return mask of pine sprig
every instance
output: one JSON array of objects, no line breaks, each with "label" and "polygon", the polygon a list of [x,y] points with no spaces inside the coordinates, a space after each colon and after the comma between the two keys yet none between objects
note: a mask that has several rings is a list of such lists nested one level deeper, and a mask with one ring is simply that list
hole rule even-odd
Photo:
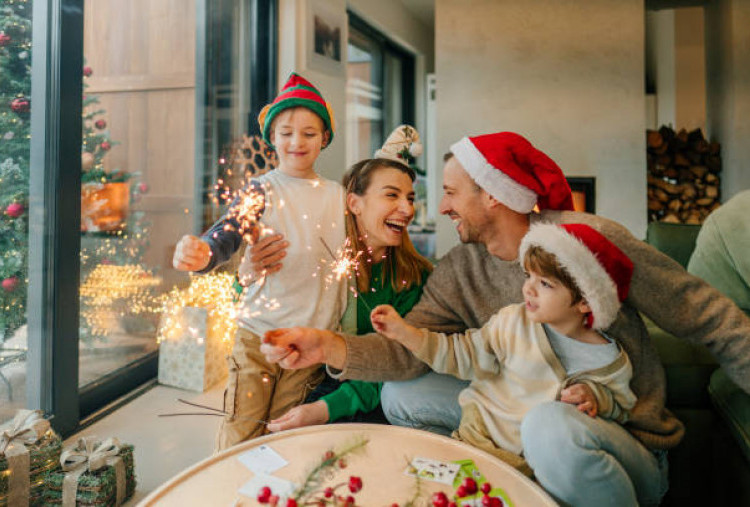
[{"label": "pine sprig", "polygon": [[325,453],[321,461],[309,472],[302,485],[294,494],[294,499],[303,502],[312,494],[318,491],[321,487],[327,473],[332,472],[335,467],[340,465],[341,460],[352,454],[357,454],[365,451],[365,447],[369,441],[366,437],[359,437],[350,444],[338,451],[331,450]]}]

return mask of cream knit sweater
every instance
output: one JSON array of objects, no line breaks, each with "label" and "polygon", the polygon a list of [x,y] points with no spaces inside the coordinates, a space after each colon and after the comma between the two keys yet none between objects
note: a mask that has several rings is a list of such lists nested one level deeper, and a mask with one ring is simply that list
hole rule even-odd
[{"label": "cream knit sweater", "polygon": [[[663,329],[675,335],[706,346],[717,358],[733,380],[750,394],[750,319],[727,298],[701,280],[689,274],[677,263],[635,237],[624,227],[610,220],[586,213],[546,211],[539,215],[532,214],[532,222],[540,220],[555,223],[584,223],[596,229],[618,246],[635,264],[629,295],[616,321],[606,332],[618,341],[629,357],[633,367],[632,389],[638,400],[625,427],[651,449],[669,449],[678,444],[684,433],[684,427],[665,406],[666,390],[665,374],[658,355],[638,312],[642,312]],[[521,268],[517,261],[504,261],[489,254],[481,243],[455,246],[438,264],[426,284],[421,300],[405,318],[412,326],[445,333],[462,332],[469,328],[479,328],[502,307],[523,301],[521,289],[524,280]],[[374,381],[410,379],[425,373],[428,367],[398,343],[376,334],[346,337],[347,359],[340,377]]]}]

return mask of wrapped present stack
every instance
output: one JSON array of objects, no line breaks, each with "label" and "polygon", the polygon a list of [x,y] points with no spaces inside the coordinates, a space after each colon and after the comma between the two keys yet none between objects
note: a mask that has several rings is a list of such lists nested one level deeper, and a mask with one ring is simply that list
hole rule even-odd
[{"label": "wrapped present stack", "polygon": [[235,300],[236,293],[232,286],[234,277],[225,273],[192,277],[190,286],[185,290],[174,289],[165,300],[158,338],[160,345],[158,379],[160,383],[198,392],[202,392],[226,378],[228,370],[225,358],[230,351],[236,327]]},{"label": "wrapped present stack", "polygon": [[0,506],[9,505],[41,505],[45,481],[49,473],[58,467],[62,448],[62,439],[50,427],[49,421],[43,418],[42,412],[37,410],[19,410],[12,421],[0,428]]},{"label": "wrapped present stack", "polygon": [[80,438],[76,446],[64,450],[60,458],[62,469],[48,474],[43,501],[45,505],[62,505],[66,507],[73,507],[77,505],[114,506],[120,505],[134,494],[136,483],[134,471],[133,446],[119,443],[114,437],[101,442],[94,437]]}]

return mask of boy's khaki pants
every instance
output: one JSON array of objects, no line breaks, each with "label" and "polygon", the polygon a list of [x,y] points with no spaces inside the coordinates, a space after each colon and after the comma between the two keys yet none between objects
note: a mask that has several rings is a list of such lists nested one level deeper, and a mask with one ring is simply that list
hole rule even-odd
[{"label": "boy's khaki pants", "polygon": [[324,378],[324,371],[318,366],[296,370],[284,370],[276,364],[268,364],[260,350],[261,338],[249,331],[240,327],[237,332],[232,355],[228,357],[229,371],[227,385],[224,395],[224,409],[228,414],[223,420],[216,438],[216,451],[220,451],[238,443],[267,433],[265,422],[279,417],[295,406],[302,404],[308,395]]}]

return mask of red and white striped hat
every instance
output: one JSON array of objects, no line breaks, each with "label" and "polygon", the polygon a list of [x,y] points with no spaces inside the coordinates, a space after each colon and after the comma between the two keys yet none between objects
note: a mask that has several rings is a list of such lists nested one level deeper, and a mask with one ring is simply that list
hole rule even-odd
[{"label": "red and white striped hat", "polygon": [[560,265],[573,279],[593,312],[587,322],[588,326],[595,329],[607,329],[614,321],[619,311],[621,304],[627,297],[633,272],[633,264],[629,257],[603,235],[588,225],[580,224],[570,224],[558,225],[546,223],[539,223],[532,226],[522,241],[519,252],[519,261],[522,262],[529,247],[537,246],[554,255]]}]

